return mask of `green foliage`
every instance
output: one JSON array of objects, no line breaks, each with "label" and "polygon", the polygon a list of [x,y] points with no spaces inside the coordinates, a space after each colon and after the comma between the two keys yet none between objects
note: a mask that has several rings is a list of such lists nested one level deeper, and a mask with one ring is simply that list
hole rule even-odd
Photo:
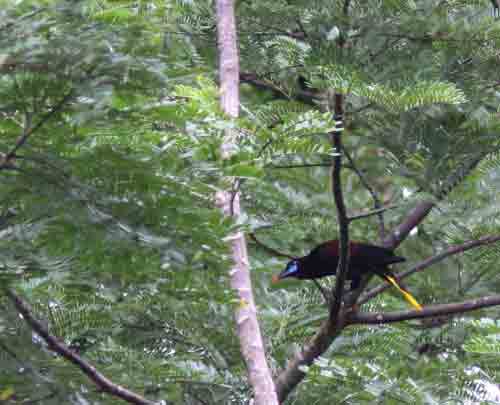
[{"label": "green foliage", "polygon": [[[499,21],[492,18],[489,1],[351,1],[346,16],[343,1],[277,1],[237,2],[241,69],[256,75],[271,91],[242,87],[241,117],[231,120],[220,111],[216,78],[215,18],[211,1],[146,1],[2,2],[0,34],[0,153],[9,153],[22,135],[34,131],[16,153],[13,165],[0,171],[0,275],[2,283],[16,288],[32,303],[35,315],[52,331],[114,381],[154,399],[189,404],[247,404],[251,396],[232,318],[234,299],[227,278],[229,258],[225,237],[235,229],[251,230],[265,244],[293,256],[305,255],[315,244],[337,236],[329,166],[334,155],[328,134],[334,126],[330,109],[332,90],[346,93],[344,145],[382,202],[398,206],[384,214],[387,230],[400,222],[420,199],[433,199],[439,205],[398,250],[412,265],[450,245],[498,232],[499,144],[498,85]],[[350,327],[338,338],[328,352],[307,370],[307,378],[292,395],[288,403],[484,403],[497,400],[494,383],[498,381],[498,328],[495,308],[434,324],[416,322],[388,327]],[[0,400],[33,401],[48,403],[116,403],[116,399],[100,394],[76,368],[50,352],[19,318],[4,296],[0,301]],[[316,330],[328,313],[314,285],[291,281],[271,287],[270,275],[282,269],[286,259],[269,255],[260,245],[249,241],[253,282],[270,365],[276,373]],[[500,286],[496,270],[500,248],[493,244],[449,259],[408,280],[409,287],[424,305],[455,301],[496,292]],[[351,166],[341,172],[348,213],[367,212],[374,201]],[[222,217],[214,205],[213,192],[238,179],[244,213],[238,224]],[[376,216],[350,224],[351,239],[374,242],[379,238]],[[405,309],[406,305],[391,289],[362,308],[370,311]],[[229,128],[237,135],[235,151],[230,161],[221,160],[220,147]]]}]

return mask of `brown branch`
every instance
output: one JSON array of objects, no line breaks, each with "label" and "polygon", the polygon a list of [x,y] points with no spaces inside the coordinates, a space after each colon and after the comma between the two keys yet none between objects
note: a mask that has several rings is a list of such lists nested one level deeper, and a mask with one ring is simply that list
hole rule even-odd
[{"label": "brown branch", "polygon": [[333,327],[329,319],[324,322],[316,333],[308,343],[303,347],[301,351],[296,352],[293,357],[288,363],[286,369],[280,374],[276,380],[276,388],[280,403],[284,401],[287,397],[300,382],[305,377],[305,373],[301,370],[302,366],[309,366],[313,364],[314,360],[326,351],[342,330],[344,321],[342,316],[340,316],[337,324],[337,328]]},{"label": "brown branch", "polygon": [[68,348],[64,343],[54,336],[50,334],[46,327],[39,321],[35,319],[29,306],[23,299],[11,290],[7,288],[6,293],[17,309],[22,315],[27,324],[45,341],[50,349],[63,357],[70,362],[74,364],[85,374],[103,391],[109,394],[122,399],[130,403],[142,405],[153,405],[158,403],[149,400],[119,385],[114,383],[102,374],[94,367],[73,351]]},{"label": "brown branch", "polygon": [[[377,194],[371,185],[369,184],[364,175],[358,168],[355,163],[353,159],[350,155],[348,151],[344,147],[344,153],[349,162],[352,169],[355,172],[364,188],[368,191],[371,196],[373,200],[373,205],[375,210],[381,209],[382,205],[381,201]],[[385,228],[383,212],[385,211],[381,211],[378,213],[379,223],[379,234],[382,240],[385,236]]]},{"label": "brown branch", "polygon": [[[305,373],[301,370],[301,366],[310,366],[316,358],[325,352],[340,333],[344,326],[344,312],[342,308],[343,291],[348,265],[349,256],[348,243],[348,220],[342,194],[340,178],[340,171],[342,162],[340,153],[335,157],[332,175],[332,184],[340,231],[340,255],[338,264],[334,299],[330,301],[329,317],[321,326],[317,332],[301,351],[296,352],[292,359],[288,363],[286,369],[279,375],[275,382],[277,394],[280,402],[284,401],[291,392],[305,377]],[[343,95],[336,93],[335,116],[337,120],[342,118],[343,108]],[[331,133],[333,145],[338,151],[342,150],[339,131]]]},{"label": "brown branch", "polygon": [[[462,253],[476,247],[492,244],[500,241],[500,236],[488,236],[475,240],[471,240],[459,245],[452,246],[440,253],[422,261],[410,269],[396,274],[398,280],[403,279],[417,272],[419,272],[451,256]],[[360,305],[365,303],[390,287],[389,283],[385,283],[373,288],[361,296],[358,303]]]},{"label": "brown branch", "polygon": [[[289,100],[290,96],[285,93],[278,87],[271,82],[261,77],[254,73],[246,72],[240,72],[240,83],[247,83],[259,89],[269,91],[276,97],[280,99],[284,99]],[[317,107],[318,92],[314,90],[310,90],[302,89],[303,90],[298,90],[294,93],[294,97],[300,101],[312,106]]]},{"label": "brown branch", "polygon": [[[331,325],[335,328],[342,304],[342,300],[344,291],[344,286],[349,266],[349,222],[343,197],[341,181],[342,155],[341,131],[334,131],[331,135],[333,145],[337,153],[334,157],[332,171],[332,187],[334,199],[336,207],[339,230],[339,259],[336,274],[336,280],[334,292],[334,298],[330,307],[329,316]],[[335,93],[335,120],[340,122],[342,126],[343,116],[343,108],[344,96],[339,93]]]},{"label": "brown branch", "polygon": [[435,203],[431,201],[425,201],[418,203],[417,205],[407,216],[404,221],[400,224],[385,238],[383,242],[383,246],[387,248],[394,249],[403,241],[404,241],[411,231],[414,228],[423,221],[435,205]]},{"label": "brown branch", "polygon": [[275,97],[280,98],[289,99],[289,97],[278,87],[270,81],[254,73],[246,72],[241,72],[239,77],[241,83],[245,83],[252,84],[254,87],[265,90],[270,91],[274,94]]},{"label": "brown branch", "polygon": [[0,163],[0,170],[9,167],[10,162],[16,156],[16,152],[26,143],[29,137],[33,134],[49,120],[54,115],[61,110],[64,105],[72,98],[73,94],[73,90],[70,90],[65,96],[42,117],[38,123],[25,129],[12,148],[8,153],[4,155],[2,160]]},{"label": "brown branch", "polygon": [[[278,395],[280,401],[284,401],[289,394],[302,380],[305,375],[300,366],[310,366],[315,359],[326,351],[341,332],[344,326],[344,312],[342,308],[343,291],[349,263],[349,240],[348,229],[349,223],[343,198],[341,185],[342,151],[342,145],[340,131],[331,133],[333,145],[338,153],[334,158],[332,169],[332,188],[337,211],[337,217],[339,225],[339,260],[336,273],[335,295],[330,306],[329,316],[312,339],[301,351],[296,353],[285,369],[276,380],[276,387]],[[343,121],[344,109],[344,96],[339,93],[335,93],[335,120]],[[343,12],[348,18],[349,0],[345,0]],[[339,47],[343,48],[344,42],[342,34],[339,39]]]},{"label": "brown branch", "polygon": [[272,255],[280,257],[285,257],[291,259],[296,259],[296,257],[280,252],[277,250],[269,246],[258,240],[253,232],[249,232],[248,235],[256,244],[264,250]]},{"label": "brown branch", "polygon": [[428,306],[419,311],[415,310],[405,311],[399,311],[383,313],[372,313],[364,312],[350,313],[346,323],[349,324],[382,324],[398,322],[414,319],[420,319],[443,316],[447,316],[455,314],[467,312],[483,308],[500,305],[500,295],[493,295],[469,300],[457,303],[444,304]]},{"label": "brown branch", "polygon": [[375,215],[379,215],[384,212],[388,210],[397,208],[399,206],[397,205],[391,205],[389,206],[381,207],[368,212],[355,215],[349,217],[348,219],[350,222],[353,221],[360,219],[366,218]]}]

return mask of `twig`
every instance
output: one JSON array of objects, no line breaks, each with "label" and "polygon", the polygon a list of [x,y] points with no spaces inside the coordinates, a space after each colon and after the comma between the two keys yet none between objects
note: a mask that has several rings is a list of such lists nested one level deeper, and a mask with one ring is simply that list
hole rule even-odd
[{"label": "twig", "polygon": [[[381,201],[377,194],[371,185],[369,184],[361,170],[355,164],[354,160],[346,149],[345,147],[343,151],[353,170],[355,172],[364,188],[368,191],[371,196],[373,200],[373,205],[375,210],[381,209],[382,205]],[[378,213],[379,223],[379,235],[382,240],[385,236],[385,227],[384,220],[383,211]]]},{"label": "twig", "polygon": [[6,293],[17,309],[22,315],[27,324],[46,342],[49,348],[80,368],[81,371],[85,374],[103,391],[126,401],[130,403],[142,405],[154,405],[158,403],[149,400],[119,385],[114,383],[103,375],[93,366],[77,354],[68,348],[64,343],[54,336],[50,334],[46,327],[39,321],[35,319],[27,303],[19,296],[11,290],[7,288]]},{"label": "twig", "polygon": [[399,311],[383,313],[372,313],[362,312],[350,313],[346,322],[348,324],[382,324],[398,322],[414,319],[419,319],[449,315],[467,312],[483,308],[500,305],[500,295],[493,295],[469,300],[457,303],[444,304],[427,306],[420,311],[415,310],[405,311]]},{"label": "twig", "polygon": [[14,351],[11,350],[4,342],[0,340],[0,349],[4,351],[6,353],[19,364],[23,366],[24,368],[24,364]]},{"label": "twig", "polygon": [[24,130],[22,135],[18,139],[13,147],[8,153],[4,155],[2,160],[0,163],[0,170],[5,168],[9,166],[10,161],[15,157],[16,153],[27,141],[30,136],[34,133],[42,126],[66,104],[73,95],[73,90],[70,90],[64,97],[43,116],[38,123],[33,126],[28,127]]},{"label": "twig", "polygon": [[300,168],[323,167],[331,167],[331,163],[312,163],[310,164],[306,164],[286,165],[273,165],[269,167],[272,169],[281,169]]},{"label": "twig", "polygon": [[[269,81],[268,81],[253,73],[241,72],[240,75],[240,82],[244,83],[248,83],[259,89],[266,90],[272,92],[275,97],[282,99],[290,100],[290,96],[284,92],[278,87]],[[306,104],[317,107],[316,101],[318,98],[318,93],[312,90],[300,90],[295,93],[295,97]]]},{"label": "twig", "polygon": [[240,82],[252,84],[254,86],[261,89],[268,90],[275,94],[275,96],[279,98],[283,98],[288,100],[291,98],[283,90],[269,80],[267,80],[258,75],[253,73],[249,73],[241,72],[239,78]]},{"label": "twig", "polygon": [[285,257],[291,259],[296,259],[296,257],[280,252],[277,250],[265,244],[258,240],[253,232],[249,233],[248,232],[248,236],[260,247],[272,255],[280,257]]},{"label": "twig", "polygon": [[2,31],[10,28],[14,26],[19,23],[19,21],[25,20],[37,15],[38,14],[48,9],[46,7],[42,7],[34,10],[33,11],[22,16],[16,21],[13,21],[3,25],[4,26],[0,26],[0,31]]},{"label": "twig", "polygon": [[57,389],[53,389],[52,391],[45,395],[41,397],[32,399],[30,400],[26,400],[20,403],[23,405],[33,404],[42,403],[43,405],[44,401],[45,401],[54,397],[58,394],[58,390]]},{"label": "twig", "polygon": [[[462,253],[473,248],[486,245],[492,244],[500,241],[500,236],[488,236],[475,240],[471,240],[459,245],[453,246],[434,256],[427,258],[410,269],[396,274],[396,278],[399,280],[403,279],[415,273],[423,270],[451,256]],[[391,286],[387,282],[373,288],[365,293],[358,301],[359,305],[363,304],[370,300]]]},{"label": "twig", "polygon": [[331,301],[327,290],[321,286],[321,285],[316,279],[312,279],[312,280],[320,292],[324,299],[327,306],[328,304],[328,307]]},{"label": "twig", "polygon": [[378,215],[388,210],[397,208],[399,206],[397,205],[389,205],[391,206],[387,206],[376,209],[368,212],[355,215],[348,218],[350,222],[360,219],[366,218],[374,215]]}]

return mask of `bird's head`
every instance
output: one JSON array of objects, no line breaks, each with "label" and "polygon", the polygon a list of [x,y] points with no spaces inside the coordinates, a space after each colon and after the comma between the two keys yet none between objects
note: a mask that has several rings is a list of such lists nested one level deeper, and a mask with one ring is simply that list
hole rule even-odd
[{"label": "bird's head", "polygon": [[300,271],[300,264],[299,260],[294,259],[288,263],[285,269],[278,275],[273,276],[273,282],[277,282],[282,279],[290,277],[297,277]]}]

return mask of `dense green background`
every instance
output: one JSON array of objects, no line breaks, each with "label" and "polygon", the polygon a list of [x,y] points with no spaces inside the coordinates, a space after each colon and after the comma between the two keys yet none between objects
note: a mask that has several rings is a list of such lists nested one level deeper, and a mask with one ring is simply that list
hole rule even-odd
[{"label": "dense green background", "polygon": [[[232,319],[234,300],[227,278],[229,258],[224,237],[237,226],[253,232],[262,242],[286,254],[304,255],[318,242],[335,238],[337,231],[328,167],[333,152],[325,134],[333,125],[328,112],[329,91],[334,88],[346,92],[346,129],[342,139],[356,165],[384,203],[398,206],[384,215],[389,231],[421,200],[437,201],[437,207],[397,251],[409,259],[402,270],[450,245],[482,236],[499,234],[500,140],[500,24],[489,1],[351,1],[346,16],[343,1],[238,1],[237,6],[242,73],[261,81],[242,84],[241,119],[228,121],[219,110],[216,80],[215,16],[210,1],[5,1],[0,2],[0,152],[8,153],[23,132],[42,123],[18,152],[14,167],[0,171],[0,283],[16,287],[52,331],[114,381],[152,398],[182,404],[246,404],[251,397]],[[448,404],[500,402],[498,356],[500,352],[498,311],[494,308],[457,317],[433,328],[414,322],[378,327],[350,327],[309,371],[306,379],[290,397],[289,404]],[[75,367],[51,353],[23,322],[6,298],[0,297],[0,400],[7,403],[76,404],[111,404],[119,401],[99,393]],[[312,284],[289,281],[276,288],[270,284],[271,274],[281,270],[285,262],[250,242],[252,276],[269,362],[276,376],[294,351],[312,335],[327,312]],[[500,245],[479,248],[449,259],[408,280],[409,287],[423,305],[458,301],[499,291]],[[229,175],[239,177],[245,214],[240,224],[231,223],[214,208],[213,195]],[[355,213],[373,208],[373,199],[349,166],[342,173],[348,211]],[[238,128],[240,146],[230,162],[222,162],[218,153],[224,127]],[[377,217],[353,222],[351,239],[379,242]],[[405,309],[406,303],[391,290],[364,306],[363,310]],[[340,50],[336,31],[346,43]]]}]

